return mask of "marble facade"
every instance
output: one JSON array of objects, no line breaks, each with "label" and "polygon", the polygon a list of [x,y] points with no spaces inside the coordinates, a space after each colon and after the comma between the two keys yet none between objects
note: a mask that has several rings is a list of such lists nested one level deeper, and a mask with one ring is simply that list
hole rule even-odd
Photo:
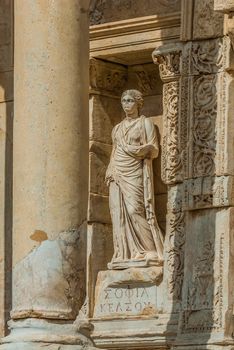
[{"label": "marble facade", "polygon": [[[234,244],[233,240],[234,204],[234,123],[233,119],[234,103],[234,0],[228,0],[61,0],[52,1],[38,0],[1,0],[0,5],[0,138],[1,145],[0,199],[0,350],[30,350],[47,348],[53,350],[115,349],[150,350],[234,350]],[[112,149],[111,131],[124,117],[120,102],[122,91],[134,88],[142,92],[145,102],[142,112],[154,124],[160,146],[158,158],[153,161],[155,213],[164,238],[163,265],[114,269],[108,267],[114,252],[112,225],[109,208],[109,190],[105,183],[105,176]]]}]

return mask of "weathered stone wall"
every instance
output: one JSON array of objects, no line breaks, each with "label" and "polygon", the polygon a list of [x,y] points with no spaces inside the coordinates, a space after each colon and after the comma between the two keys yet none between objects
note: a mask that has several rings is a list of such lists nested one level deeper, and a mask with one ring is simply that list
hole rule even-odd
[{"label": "weathered stone wall", "polygon": [[231,117],[233,109],[233,52],[230,37],[224,35],[224,15],[214,12],[214,0],[184,2],[182,9],[182,22],[181,43],[166,45],[154,51],[154,59],[160,66],[161,77],[164,82],[164,137],[162,175],[165,182],[169,185],[167,231],[165,246],[165,271],[168,297],[171,302],[171,313],[178,313],[179,320],[176,339],[173,349],[218,349],[225,344],[231,344],[233,328],[232,314],[233,296],[230,277],[233,273],[232,251],[233,251],[232,233],[233,209],[233,154],[232,150],[233,136],[233,122]]}]

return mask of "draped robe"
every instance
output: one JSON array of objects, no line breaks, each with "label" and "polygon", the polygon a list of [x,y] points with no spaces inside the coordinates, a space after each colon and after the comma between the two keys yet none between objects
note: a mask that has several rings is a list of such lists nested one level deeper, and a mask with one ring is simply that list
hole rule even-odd
[{"label": "draped robe", "polygon": [[130,119],[126,118],[113,129],[112,134],[113,148],[110,163],[107,170],[106,177],[107,184],[109,185],[109,204],[113,227],[114,254],[111,263],[107,266],[110,268],[125,268],[133,266],[137,266],[162,265],[163,259],[163,237],[155,216],[154,207],[153,173],[152,168],[152,159],[158,156],[158,145],[155,127],[148,119],[147,122],[149,127],[146,134],[145,116],[141,116],[135,119]]}]

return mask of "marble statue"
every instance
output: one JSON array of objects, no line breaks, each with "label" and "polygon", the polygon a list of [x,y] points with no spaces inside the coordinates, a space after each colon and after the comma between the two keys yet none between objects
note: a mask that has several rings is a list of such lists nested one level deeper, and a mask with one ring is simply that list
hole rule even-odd
[{"label": "marble statue", "polygon": [[159,149],[155,127],[149,118],[139,114],[143,104],[143,98],[141,92],[134,90],[127,90],[122,94],[121,101],[125,116],[124,120],[114,127],[112,134],[113,147],[110,162],[106,174],[106,182],[109,187],[109,204],[113,227],[114,254],[112,260],[108,265],[108,269],[121,269],[138,266],[142,267],[155,265],[159,266],[163,264],[163,237],[155,216],[154,207],[153,173],[152,168],[152,159],[157,157]]}]

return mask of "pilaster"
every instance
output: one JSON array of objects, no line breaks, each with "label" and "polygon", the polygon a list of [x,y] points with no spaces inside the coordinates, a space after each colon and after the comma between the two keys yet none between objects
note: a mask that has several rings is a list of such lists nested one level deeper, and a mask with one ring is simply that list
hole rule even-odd
[{"label": "pilaster", "polygon": [[[194,7],[193,22],[187,21],[192,26],[190,41],[185,40],[180,49],[180,72],[179,85],[177,96],[178,106],[170,115],[170,105],[167,101],[174,94],[168,93],[167,82],[164,74],[160,74],[165,86],[164,93],[165,106],[164,111],[164,131],[166,159],[162,165],[166,173],[170,167],[170,155],[175,153],[166,149],[172,144],[174,152],[178,148],[174,171],[179,170],[180,176],[175,182],[164,177],[169,187],[166,247],[165,253],[167,257],[165,265],[170,282],[170,273],[176,281],[181,281],[181,300],[179,314],[178,334],[172,349],[220,349],[221,346],[228,349],[232,345],[233,319],[232,313],[233,303],[232,281],[233,267],[233,227],[233,154],[231,145],[233,141],[233,98],[232,94],[233,76],[233,51],[230,36],[223,36],[223,15],[212,13],[206,32],[201,23],[207,14],[201,15],[201,9],[210,8],[211,2],[205,1],[201,7]],[[176,46],[165,45],[154,50],[153,59],[163,67],[159,70],[163,73],[171,56],[178,50]],[[177,226],[171,225],[170,212],[178,212],[181,208],[181,214],[177,216]],[[177,252],[176,259],[172,260],[167,252]],[[168,126],[171,120],[175,121],[171,130]],[[173,284],[172,292],[176,294],[177,290]],[[173,301],[172,310],[178,305]],[[173,135],[174,144],[170,141]],[[180,236],[183,229],[184,235]]]}]

